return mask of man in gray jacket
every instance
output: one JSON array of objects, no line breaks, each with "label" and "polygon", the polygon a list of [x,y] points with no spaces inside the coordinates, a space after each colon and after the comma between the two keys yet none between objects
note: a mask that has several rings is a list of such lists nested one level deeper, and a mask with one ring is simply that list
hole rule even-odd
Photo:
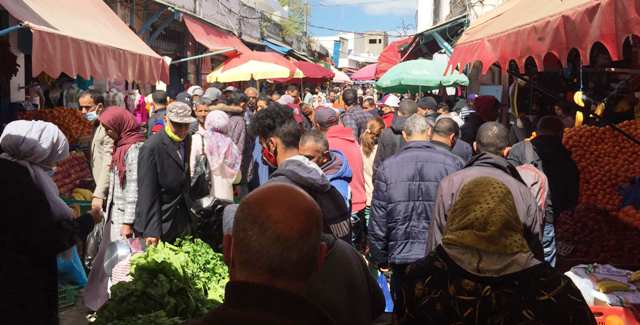
[{"label": "man in gray jacket", "polygon": [[544,219],[544,213],[515,167],[508,162],[504,157],[508,152],[508,130],[501,124],[494,122],[486,122],[479,128],[474,146],[478,154],[461,170],[444,178],[439,185],[437,196],[427,243],[427,252],[433,251],[441,244],[443,235],[447,222],[447,213],[457,199],[460,191],[467,182],[481,176],[494,178],[505,184],[511,191],[519,216],[524,228],[524,236],[535,257],[540,261],[544,261],[544,255],[542,245],[542,239]]}]

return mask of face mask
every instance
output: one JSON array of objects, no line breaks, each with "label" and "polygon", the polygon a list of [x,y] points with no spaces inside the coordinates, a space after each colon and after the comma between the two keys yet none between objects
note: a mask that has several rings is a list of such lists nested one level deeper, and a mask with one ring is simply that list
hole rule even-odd
[{"label": "face mask", "polygon": [[262,152],[262,157],[265,162],[270,166],[274,168],[277,168],[277,160],[276,155],[270,152],[267,147],[263,147]]},{"label": "face mask", "polygon": [[91,122],[95,121],[98,117],[97,113],[94,111],[93,111],[85,114],[84,118],[89,121]]}]

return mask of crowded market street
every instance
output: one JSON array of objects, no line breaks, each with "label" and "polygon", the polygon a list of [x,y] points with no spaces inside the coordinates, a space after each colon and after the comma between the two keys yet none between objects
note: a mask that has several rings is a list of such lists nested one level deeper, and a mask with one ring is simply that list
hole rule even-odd
[{"label": "crowded market street", "polygon": [[403,0],[0,0],[0,181],[3,186],[0,238],[3,254],[0,324],[86,325],[332,324],[341,325],[485,324],[640,325],[640,5],[638,0]]}]

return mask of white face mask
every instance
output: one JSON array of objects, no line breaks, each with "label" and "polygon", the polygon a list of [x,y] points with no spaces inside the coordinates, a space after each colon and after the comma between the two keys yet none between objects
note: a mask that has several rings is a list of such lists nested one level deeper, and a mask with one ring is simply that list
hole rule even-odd
[{"label": "white face mask", "polygon": [[95,121],[98,117],[97,113],[94,111],[93,111],[85,114],[85,119],[91,122]]}]

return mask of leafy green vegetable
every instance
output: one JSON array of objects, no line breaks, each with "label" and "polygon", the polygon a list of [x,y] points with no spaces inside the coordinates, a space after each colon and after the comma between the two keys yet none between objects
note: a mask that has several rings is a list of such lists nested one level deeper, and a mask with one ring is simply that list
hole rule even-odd
[{"label": "leafy green vegetable", "polygon": [[[210,309],[222,303],[224,296],[224,289],[228,279],[228,271],[221,254],[216,253],[206,244],[198,239],[185,238],[176,240],[175,245],[161,242],[157,246],[148,248],[144,253],[132,257],[132,281],[119,283],[111,287],[111,299],[98,311],[96,324],[136,324],[143,321],[149,324],[172,324],[177,320],[181,321],[202,316]],[[165,322],[155,321],[156,318]]]}]

